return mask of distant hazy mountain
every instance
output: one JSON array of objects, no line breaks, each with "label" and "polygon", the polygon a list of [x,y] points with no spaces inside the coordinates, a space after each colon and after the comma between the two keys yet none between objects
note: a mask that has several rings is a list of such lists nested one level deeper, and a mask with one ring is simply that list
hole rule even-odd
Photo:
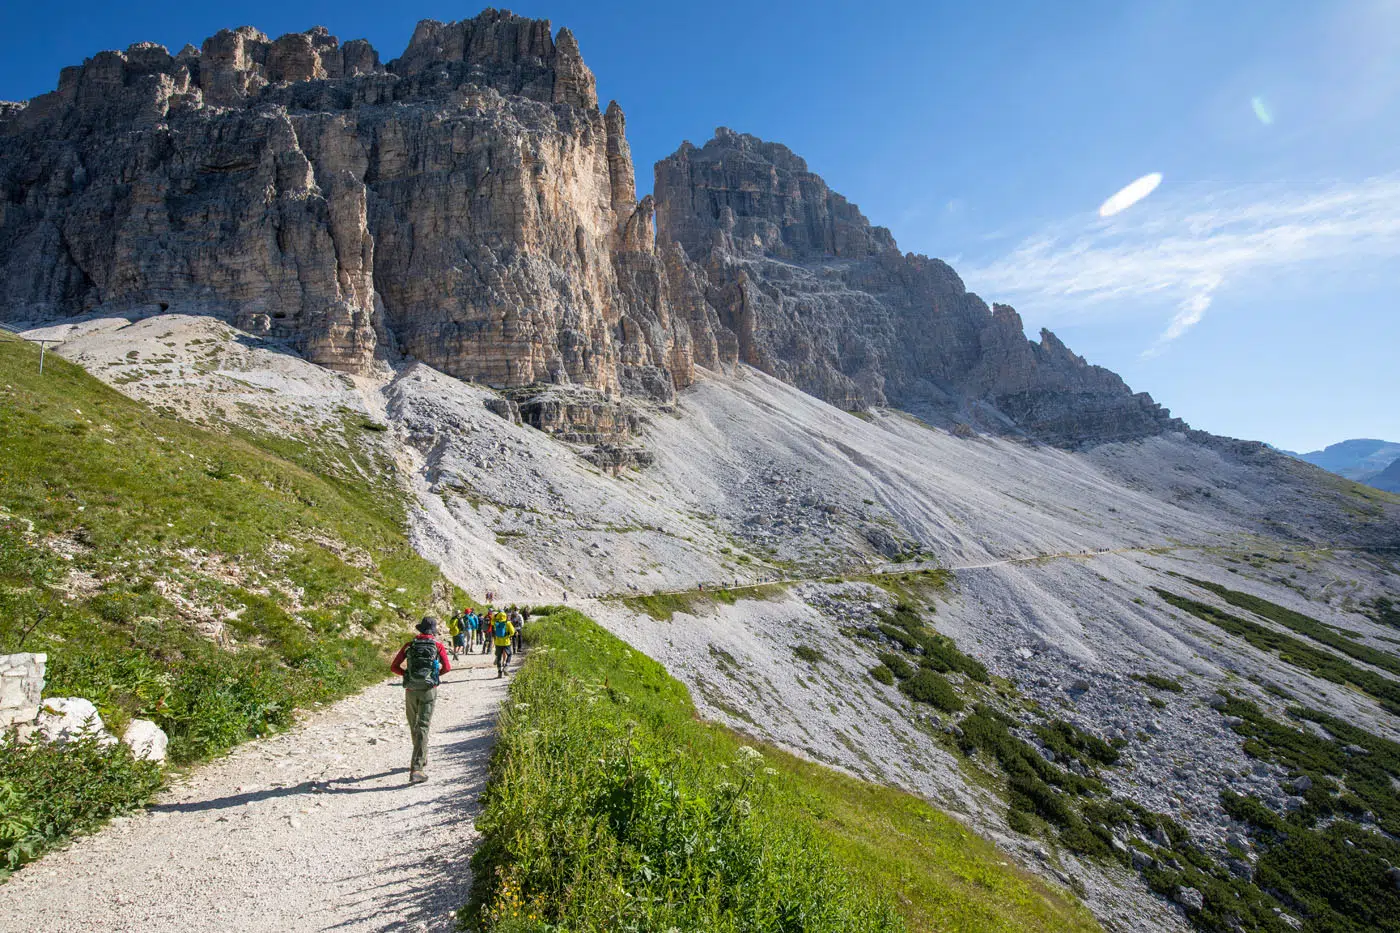
[{"label": "distant hazy mountain", "polygon": [[1400,459],[1396,459],[1384,470],[1368,478],[1365,482],[1373,486],[1389,492],[1400,494]]},{"label": "distant hazy mountain", "polygon": [[1357,481],[1377,485],[1371,481],[1384,473],[1389,476],[1392,483],[1400,479],[1400,471],[1390,470],[1400,458],[1400,443],[1374,439],[1350,439],[1329,446],[1322,450],[1294,455],[1299,458],[1329,471]]}]

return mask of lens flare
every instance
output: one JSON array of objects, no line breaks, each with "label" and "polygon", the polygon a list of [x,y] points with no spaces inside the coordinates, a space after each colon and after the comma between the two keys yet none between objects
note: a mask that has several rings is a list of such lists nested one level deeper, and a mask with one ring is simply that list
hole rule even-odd
[{"label": "lens flare", "polygon": [[1256,96],[1251,99],[1251,104],[1254,114],[1261,123],[1265,125],[1270,125],[1274,122],[1274,117],[1266,101],[1261,96]]},{"label": "lens flare", "polygon": [[1163,180],[1162,173],[1151,173],[1135,180],[1114,194],[1104,202],[1099,209],[1099,217],[1106,218],[1115,215],[1137,203],[1153,192]]}]

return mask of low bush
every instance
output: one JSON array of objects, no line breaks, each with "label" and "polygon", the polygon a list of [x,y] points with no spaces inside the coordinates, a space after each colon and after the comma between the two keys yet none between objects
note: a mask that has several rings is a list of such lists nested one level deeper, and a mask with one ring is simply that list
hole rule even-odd
[{"label": "low bush", "polygon": [[1386,596],[1378,596],[1366,605],[1366,614],[1376,623],[1393,629],[1400,630],[1400,603]]},{"label": "low bush", "polygon": [[[1365,645],[1345,636],[1334,629],[1311,617],[1254,595],[1233,590],[1208,581],[1186,578],[1190,582],[1219,596],[1233,606],[1247,610],[1334,649],[1352,658],[1374,666],[1393,674],[1400,675],[1400,657]],[[1386,618],[1381,613],[1377,613],[1377,618]]]},{"label": "low bush", "polygon": [[917,669],[902,656],[892,652],[882,652],[877,655],[881,662],[897,677],[901,680],[905,680],[913,676]]},{"label": "low bush", "polygon": [[889,667],[882,663],[871,668],[869,672],[872,677],[878,682],[888,686],[894,685],[896,681],[895,676]]},{"label": "low bush", "polygon": [[129,749],[121,743],[102,745],[91,734],[61,746],[38,742],[20,746],[12,738],[0,734],[0,879],[52,846],[79,833],[90,831],[110,818],[143,806],[162,784],[162,771],[158,765],[133,758]]},{"label": "low bush", "polygon": [[826,660],[825,654],[818,649],[804,644],[800,644],[794,647],[794,653],[797,658],[808,663],[815,664]]},{"label": "low bush", "polygon": [[899,689],[913,700],[931,705],[940,710],[947,712],[961,711],[966,706],[951,685],[945,678],[931,670],[923,668],[901,683]]},{"label": "low bush", "polygon": [[[1007,774],[1010,810],[1040,817],[1057,827],[1062,842],[1074,850],[1085,854],[1101,856],[1112,852],[1103,828],[1086,823],[1070,795],[1085,797],[1105,791],[1104,786],[1096,780],[1079,776],[1046,760],[1033,746],[1013,735],[1009,728],[1015,723],[1008,716],[983,703],[959,723],[962,733],[959,742],[963,752],[970,754],[980,752],[991,756]],[[1026,825],[1026,818],[1018,818],[1016,822]]]},{"label": "low bush", "polygon": [[1053,720],[1047,723],[1036,725],[1033,730],[1045,745],[1061,757],[1067,759],[1076,759],[1087,765],[1101,764],[1110,765],[1117,763],[1120,757],[1118,750],[1103,740],[1061,720]]},{"label": "low bush", "polygon": [[1176,693],[1184,692],[1182,684],[1177,680],[1152,673],[1146,674],[1136,674],[1130,675],[1135,679],[1155,689]]}]

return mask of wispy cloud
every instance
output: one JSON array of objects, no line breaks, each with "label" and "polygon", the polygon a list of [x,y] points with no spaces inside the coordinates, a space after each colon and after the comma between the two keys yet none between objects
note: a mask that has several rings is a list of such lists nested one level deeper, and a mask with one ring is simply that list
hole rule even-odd
[{"label": "wispy cloud", "polygon": [[1220,290],[1263,273],[1272,275],[1397,255],[1400,250],[1400,175],[1386,175],[1351,183],[1337,183],[1305,191],[1269,186],[1251,186],[1211,192],[1196,188],[1174,192],[1161,191],[1153,200],[1105,221],[1087,215],[1058,223],[1025,240],[1001,258],[963,271],[970,286],[991,298],[1027,304],[1058,313],[1109,304],[1121,309],[1175,307],[1175,312],[1146,355],[1155,355],[1200,322]]}]

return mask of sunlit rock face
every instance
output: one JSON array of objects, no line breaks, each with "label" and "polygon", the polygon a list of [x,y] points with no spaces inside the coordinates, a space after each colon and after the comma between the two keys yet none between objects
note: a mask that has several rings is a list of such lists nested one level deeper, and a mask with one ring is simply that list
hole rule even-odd
[{"label": "sunlit rock face", "polygon": [[621,109],[599,110],[593,78],[567,29],[553,36],[548,23],[490,11],[468,22],[420,22],[404,55],[386,65],[362,39],[342,44],[321,28],[272,40],[250,27],[226,30],[176,55],[149,43],[98,55],[62,73],[57,91],[0,111],[0,273],[5,279],[0,318],[32,320],[77,314],[97,306],[199,306],[252,331],[287,338],[313,360],[341,370],[362,370],[386,343],[457,376],[501,386],[572,382],[610,393],[629,387],[666,397],[692,378],[688,319],[672,324],[668,269],[654,253],[650,204],[638,207]]},{"label": "sunlit rock face", "polygon": [[1184,427],[1144,394],[1133,394],[1113,372],[1086,363],[1046,330],[1038,343],[1027,341],[1019,315],[1007,305],[989,306],[966,289],[952,268],[939,260],[900,252],[888,229],[870,225],[858,208],[833,191],[786,147],[722,128],[700,149],[688,143],[655,167],[659,240],[677,243],[688,259],[705,270],[706,294],[723,327],[734,334],[740,358],[834,404],[851,409],[888,404],[912,410],[939,422],[963,422],[993,430],[1019,432],[1064,445],[1136,438]]},{"label": "sunlit rock face", "polygon": [[57,90],[23,104],[0,104],[0,320],[38,321],[103,309],[176,307],[222,317],[250,332],[286,340],[311,360],[340,371],[361,372],[380,356],[405,353],[456,377],[500,387],[564,385],[667,403],[704,368],[747,362],[844,408],[901,405],[932,419],[1070,443],[1143,436],[1175,424],[1145,396],[1134,396],[1113,373],[1086,365],[1049,334],[1031,344],[1010,308],[989,309],[940,261],[907,254],[784,147],[721,129],[702,149],[687,144],[656,167],[655,196],[638,201],[625,117],[616,102],[600,110],[595,82],[570,31],[490,9],[470,21],[420,23],[403,55],[386,63],[363,39],[342,43],[322,27],[273,39],[250,27],[225,30],[174,55],[151,43],[103,53],[62,71]]}]

